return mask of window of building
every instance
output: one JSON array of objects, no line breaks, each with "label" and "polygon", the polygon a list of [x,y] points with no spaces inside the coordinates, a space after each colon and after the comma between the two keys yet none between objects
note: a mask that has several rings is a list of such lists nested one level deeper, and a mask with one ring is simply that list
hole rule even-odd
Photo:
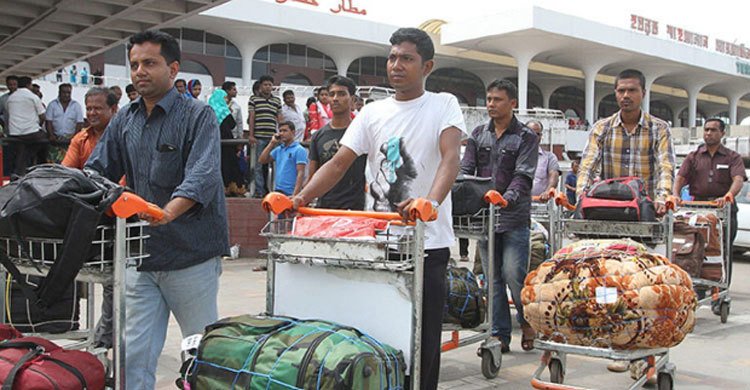
[{"label": "window of building", "polygon": [[346,75],[351,78],[354,78],[361,75],[385,77],[387,76],[386,71],[387,58],[378,56],[379,57],[362,57],[352,62],[349,67]]},{"label": "window of building", "polygon": [[282,43],[265,46],[259,49],[253,56],[253,80],[268,72],[269,64],[281,64],[317,70],[324,70],[326,74],[336,74],[336,65],[332,58],[317,50],[304,45],[291,43]]},{"label": "window of building", "polygon": [[426,89],[432,92],[446,92],[451,93],[458,97],[464,104],[471,106],[476,106],[483,102],[485,97],[484,86],[480,78],[471,72],[456,68],[442,68],[431,73],[426,80]]}]

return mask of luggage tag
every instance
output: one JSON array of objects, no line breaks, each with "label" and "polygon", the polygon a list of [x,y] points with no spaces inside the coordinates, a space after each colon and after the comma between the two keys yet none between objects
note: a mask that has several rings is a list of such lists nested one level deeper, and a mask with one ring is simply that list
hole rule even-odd
[{"label": "luggage tag", "polygon": [[202,339],[203,335],[201,334],[195,334],[187,337],[182,340],[181,345],[181,351],[188,352],[192,350],[197,350]]},{"label": "luggage tag", "polygon": [[618,296],[617,292],[617,288],[613,287],[608,287],[600,286],[595,288],[596,300],[597,304],[613,304],[617,302]]}]

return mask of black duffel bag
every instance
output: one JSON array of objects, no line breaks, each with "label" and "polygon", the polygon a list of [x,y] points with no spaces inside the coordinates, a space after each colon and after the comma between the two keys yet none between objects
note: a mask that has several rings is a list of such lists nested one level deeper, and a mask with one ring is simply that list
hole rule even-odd
[{"label": "black duffel bag", "polygon": [[[98,175],[54,164],[45,164],[30,168],[25,175],[16,182],[0,189],[0,235],[16,241],[21,248],[27,248],[25,240],[29,238],[62,239],[63,243],[47,275],[37,287],[33,287],[26,282],[24,277],[6,255],[6,251],[0,251],[0,262],[12,276],[28,299],[44,311],[63,296],[70,287],[85,261],[95,255],[92,245],[98,224],[105,222],[105,213],[123,191],[122,187]],[[29,258],[28,253],[22,253],[23,257]]]},{"label": "black duffel bag", "polygon": [[452,187],[451,193],[452,205],[452,215],[457,216],[474,215],[482,209],[489,207],[488,203],[484,200],[484,195],[490,190],[494,190],[494,184],[491,178],[483,178],[472,176],[459,175]]},{"label": "black duffel bag", "polygon": [[[5,286],[7,293],[5,303],[7,309],[6,316],[6,323],[12,324],[14,328],[21,332],[28,333],[62,333],[79,329],[80,305],[80,296],[79,283],[71,283],[55,303],[43,310],[28,299],[16,281],[8,279]],[[24,275],[24,281],[35,289],[43,282],[44,278],[36,276]],[[10,289],[6,284],[10,282]]]}]

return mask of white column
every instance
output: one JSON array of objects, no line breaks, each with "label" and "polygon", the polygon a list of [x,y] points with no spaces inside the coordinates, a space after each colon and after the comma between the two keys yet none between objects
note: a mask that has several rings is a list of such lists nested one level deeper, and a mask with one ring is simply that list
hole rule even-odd
[{"label": "white column", "polygon": [[514,56],[517,62],[518,70],[518,106],[519,110],[524,110],[528,108],[527,101],[528,103],[528,75],[529,65],[533,55],[529,53],[522,53]]},{"label": "white column", "polygon": [[701,87],[693,87],[688,90],[688,128],[696,127],[697,109],[697,98],[700,91]]},{"label": "white column", "polygon": [[729,125],[737,125],[738,123],[738,104],[741,97],[742,96],[735,95],[730,97],[729,98],[729,113],[730,121]]},{"label": "white column", "polygon": [[681,112],[686,108],[686,105],[682,104],[678,105],[670,105],[673,115],[672,122],[672,126],[675,127],[681,127],[680,121],[679,117]]},{"label": "white column", "polygon": [[259,49],[263,46],[253,45],[246,45],[238,48],[242,56],[242,86],[251,86],[253,81],[252,74],[252,66],[253,58],[258,49]]},{"label": "white column", "polygon": [[596,115],[595,110],[595,87],[596,77],[601,66],[593,66],[587,68],[583,70],[585,78],[585,117],[588,122],[592,124],[595,122]]},{"label": "white column", "polygon": [[650,113],[650,102],[651,88],[655,80],[654,78],[647,78],[646,80],[645,91],[645,95],[642,102],[642,110],[647,113]]}]

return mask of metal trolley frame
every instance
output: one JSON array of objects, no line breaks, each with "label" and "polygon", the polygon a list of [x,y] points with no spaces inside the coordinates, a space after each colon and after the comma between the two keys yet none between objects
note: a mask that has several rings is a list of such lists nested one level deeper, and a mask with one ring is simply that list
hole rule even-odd
[{"label": "metal trolley frame", "polygon": [[[260,234],[268,239],[266,310],[268,315],[282,315],[306,318],[321,318],[353,326],[407,353],[412,390],[420,388],[420,370],[425,224],[417,214],[414,224],[405,224],[399,221],[401,217],[394,213],[368,213],[300,208],[300,214],[329,215],[356,215],[360,214],[391,216],[386,229],[376,233],[375,239],[320,238],[291,235],[297,218],[283,218],[270,221]],[[389,317],[393,323],[385,324],[386,319],[372,313],[383,313],[394,308],[388,306],[409,307],[398,312],[401,318]],[[281,196],[271,192],[264,201],[264,209],[280,215],[290,204],[274,209],[272,196]],[[378,288],[394,293],[389,297],[400,297],[399,302],[387,302],[388,298],[376,294],[373,289]],[[366,293],[357,295],[371,300],[348,306],[347,300],[360,293],[363,288]],[[383,338],[379,332],[399,334],[396,338],[405,343],[400,345]],[[393,329],[398,322],[410,324],[408,334],[404,335],[404,329]],[[305,291],[304,283],[310,283]],[[428,216],[433,210],[428,207]]]},{"label": "metal trolley frame", "polygon": [[731,262],[732,250],[732,245],[730,231],[732,214],[730,201],[723,207],[717,207],[716,203],[712,202],[694,201],[686,201],[679,204],[681,209],[686,209],[700,213],[711,213],[717,216],[722,225],[721,233],[722,241],[722,272],[723,278],[719,281],[715,281],[702,278],[692,277],[694,288],[699,287],[704,288],[710,293],[703,298],[698,300],[698,305],[718,305],[718,313],[721,323],[726,323],[730,312],[731,298],[729,292],[729,285],[731,281],[732,266]]},{"label": "metal trolley frame", "polygon": [[556,198],[561,195],[554,190],[551,190],[549,201],[544,202],[537,196],[532,197],[531,210],[531,218],[541,223],[548,223],[548,233],[550,249],[550,253],[555,253],[561,246],[557,239],[558,222],[561,217],[560,214],[560,210],[556,205]]},{"label": "metal trolley frame", "polygon": [[[67,348],[84,349],[97,355],[109,369],[109,377],[113,380],[115,389],[125,389],[125,346],[124,342],[125,306],[125,267],[139,266],[142,260],[148,257],[144,250],[144,240],[148,238],[143,228],[148,224],[144,222],[127,223],[124,218],[116,218],[115,226],[99,226],[93,244],[99,250],[95,259],[84,264],[75,280],[88,284],[86,319],[86,329],[58,334],[40,333],[26,335],[42,337],[52,340],[71,340],[72,344],[65,344]],[[62,245],[62,239],[27,238],[23,243],[19,243],[15,238],[1,237],[0,247],[23,274],[45,276],[48,272]],[[113,352],[111,361],[107,354],[107,350],[103,348],[94,348],[94,339],[96,327],[95,314],[94,283],[113,287]],[[0,304],[3,322],[7,320],[6,316],[5,299]]]},{"label": "metal trolley frame", "polygon": [[[580,346],[568,344],[564,339],[558,340],[554,336],[552,340],[537,339],[534,343],[535,348],[543,351],[540,365],[533,375],[531,383],[534,388],[552,390],[570,390],[583,388],[563,384],[566,366],[566,356],[570,354],[621,361],[633,361],[646,358],[647,368],[628,389],[633,390],[640,388],[650,378],[656,376],[659,390],[672,389],[676,367],[669,360],[669,349],[665,348],[647,349],[627,351],[613,350],[607,340],[598,340],[597,346]],[[661,222],[630,222],[585,220],[560,218],[556,229],[558,242],[563,245],[565,240],[574,240],[578,236],[589,238],[630,238],[642,241],[646,245],[661,245],[667,258],[671,258],[673,234],[673,203]],[[550,372],[550,381],[543,381],[540,376],[547,368]],[[566,201],[558,197],[558,203],[570,210]]]},{"label": "metal trolley frame", "polygon": [[[443,331],[451,331],[451,340],[443,343],[440,349],[444,352],[468,345],[482,342],[476,354],[481,358],[481,367],[482,373],[488,380],[496,377],[502,365],[501,343],[496,338],[492,337],[493,299],[494,285],[493,281],[494,267],[489,267],[490,269],[484,271],[485,275],[486,295],[486,315],[483,323],[474,328],[465,328],[455,324],[443,324]],[[494,230],[497,218],[497,212],[500,208],[496,206],[494,202],[488,202],[489,206],[472,215],[458,216],[453,216],[453,225],[454,233],[457,238],[463,238],[479,240],[488,239],[488,264],[494,264]],[[460,337],[460,331],[470,331],[474,333],[464,338]]]}]

